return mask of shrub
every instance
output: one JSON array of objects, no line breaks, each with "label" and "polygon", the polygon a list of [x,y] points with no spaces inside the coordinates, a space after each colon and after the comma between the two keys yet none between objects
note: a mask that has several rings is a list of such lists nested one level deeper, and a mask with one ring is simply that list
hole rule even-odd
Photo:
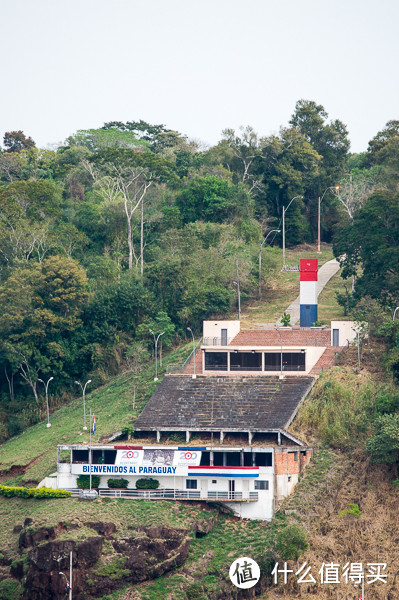
[{"label": "shrub", "polygon": [[0,582],[0,598],[3,600],[17,600],[21,598],[23,590],[21,584],[13,579],[5,579]]},{"label": "shrub", "polygon": [[31,488],[11,486],[6,486],[0,485],[0,495],[7,497],[35,498],[63,498],[71,496],[71,492],[66,490],[47,488],[44,487],[40,488]]},{"label": "shrub", "polygon": [[288,525],[277,535],[276,546],[276,551],[279,557],[284,561],[291,560],[297,560],[300,555],[308,548],[308,544],[305,530],[301,527],[297,525]]},{"label": "shrub", "polygon": [[108,479],[107,483],[109,488],[127,488],[129,483],[127,479],[121,478],[119,479]]},{"label": "shrub", "polygon": [[281,318],[282,325],[285,327],[286,327],[290,326],[291,319],[291,315],[288,313],[284,312],[284,313]]},{"label": "shrub", "polygon": [[355,504],[351,503],[344,509],[338,513],[339,518],[340,517],[344,517],[350,515],[350,516],[359,517],[361,514],[358,504]]},{"label": "shrub", "polygon": [[160,485],[159,481],[152,478],[143,478],[136,481],[136,488],[139,489],[157,489]]},{"label": "shrub", "polygon": [[[77,479],[77,487],[80,489],[89,489],[90,487],[90,475],[80,475]],[[96,475],[92,475],[91,480],[92,478],[92,483],[91,487],[94,488],[98,488],[100,483],[100,477]]]}]

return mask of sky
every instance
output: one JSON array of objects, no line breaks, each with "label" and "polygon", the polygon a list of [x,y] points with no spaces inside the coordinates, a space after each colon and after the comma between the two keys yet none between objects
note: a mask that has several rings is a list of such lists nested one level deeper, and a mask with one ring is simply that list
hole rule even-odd
[{"label": "sky", "polygon": [[0,0],[2,60],[0,87],[0,141],[6,131],[23,130],[40,148],[60,143],[77,130],[101,127],[105,122],[139,120],[160,124],[209,145],[217,144],[223,129],[251,125],[261,137],[276,134],[282,126],[287,126],[298,99],[312,100],[324,106],[330,119],[340,119],[348,128],[352,152],[366,151],[369,140],[391,119],[399,119],[399,82],[397,65],[399,56],[399,1],[389,0]]}]

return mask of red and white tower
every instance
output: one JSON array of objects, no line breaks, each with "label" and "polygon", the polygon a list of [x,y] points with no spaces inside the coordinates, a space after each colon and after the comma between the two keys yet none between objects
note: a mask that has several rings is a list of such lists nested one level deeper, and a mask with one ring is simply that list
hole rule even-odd
[{"label": "red and white tower", "polygon": [[317,294],[318,268],[318,259],[300,259],[300,327],[309,327],[314,325],[318,319]]}]

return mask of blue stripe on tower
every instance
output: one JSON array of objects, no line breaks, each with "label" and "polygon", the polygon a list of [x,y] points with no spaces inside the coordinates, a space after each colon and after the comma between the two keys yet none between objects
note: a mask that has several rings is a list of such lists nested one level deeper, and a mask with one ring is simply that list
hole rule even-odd
[{"label": "blue stripe on tower", "polygon": [[300,304],[300,327],[309,327],[314,326],[318,319],[318,308],[317,304]]}]

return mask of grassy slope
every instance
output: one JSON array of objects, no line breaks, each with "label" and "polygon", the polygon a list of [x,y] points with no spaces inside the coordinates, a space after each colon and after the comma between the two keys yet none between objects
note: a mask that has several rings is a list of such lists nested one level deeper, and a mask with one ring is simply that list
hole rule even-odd
[{"label": "grassy slope", "polygon": [[[0,471],[3,471],[2,482],[14,483],[39,482],[47,475],[56,470],[56,449],[58,444],[89,443],[89,432],[82,432],[83,422],[82,398],[78,397],[68,405],[54,412],[51,416],[52,427],[47,429],[44,421],[28,429],[20,435],[10,440],[1,446],[0,459]],[[86,413],[88,414],[91,407],[97,418],[97,429],[95,441],[120,430],[124,427],[132,424],[155,389],[157,384],[153,380],[155,367],[151,364],[137,376],[130,373],[118,376],[110,382],[86,396]],[[192,345],[188,344],[169,354],[158,376],[162,377],[166,363],[182,362],[189,355]],[[14,471],[10,474],[4,473],[13,467],[23,467],[26,471],[19,475]],[[133,389],[136,385],[136,402],[133,410]]]}]

